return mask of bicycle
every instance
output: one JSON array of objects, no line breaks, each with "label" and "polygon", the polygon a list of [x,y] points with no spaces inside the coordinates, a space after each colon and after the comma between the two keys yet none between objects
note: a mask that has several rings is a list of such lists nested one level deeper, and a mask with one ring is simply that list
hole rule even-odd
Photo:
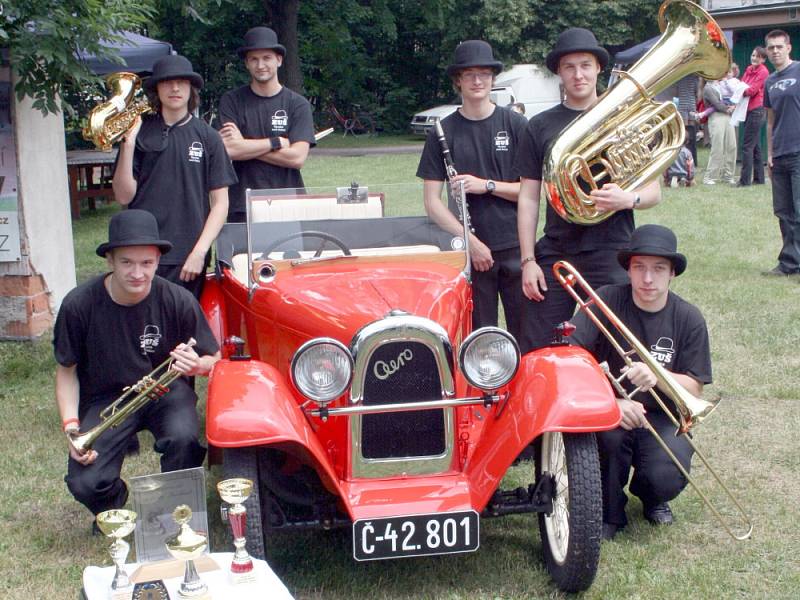
[{"label": "bicycle", "polygon": [[344,131],[343,137],[350,133],[355,136],[362,134],[373,135],[376,129],[374,118],[368,113],[364,111],[360,111],[358,105],[353,105],[353,114],[349,117],[345,117],[337,108],[333,103],[329,103],[327,111],[333,119]]}]

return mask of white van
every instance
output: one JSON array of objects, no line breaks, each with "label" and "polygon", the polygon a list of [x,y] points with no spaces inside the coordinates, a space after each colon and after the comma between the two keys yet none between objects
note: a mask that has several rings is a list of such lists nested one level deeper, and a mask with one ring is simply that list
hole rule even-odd
[{"label": "white van", "polygon": [[[529,119],[536,114],[559,103],[561,98],[560,80],[557,76],[550,73],[546,68],[531,64],[518,64],[499,74],[496,78],[490,97],[498,106],[504,106],[517,102],[525,105],[525,116]],[[447,116],[456,110],[461,104],[449,104],[438,106],[415,114],[411,122],[411,131],[415,134],[425,135],[435,122]]]}]

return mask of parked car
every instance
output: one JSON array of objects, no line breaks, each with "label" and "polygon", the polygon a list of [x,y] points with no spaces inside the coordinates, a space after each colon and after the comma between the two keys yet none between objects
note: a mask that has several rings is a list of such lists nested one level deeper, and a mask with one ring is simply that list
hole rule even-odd
[{"label": "parked car", "polygon": [[[560,80],[544,68],[532,64],[519,64],[497,75],[490,97],[497,106],[505,106],[518,102],[523,103],[525,107],[525,116],[529,119],[536,114],[553,106],[559,102],[561,97]],[[413,134],[426,135],[429,129],[439,120],[444,118],[456,110],[461,104],[460,98],[456,96],[451,103],[439,106],[416,113],[412,118],[410,126]]]},{"label": "parked car", "polygon": [[[511,514],[536,513],[546,568],[562,591],[585,590],[596,576],[602,527],[600,470],[594,431],[616,428],[621,418],[609,383],[590,353],[557,339],[552,346],[521,356],[513,336],[495,326],[472,330],[470,264],[463,237],[445,232],[424,216],[380,217],[383,195],[351,186],[332,191],[310,190],[304,195],[273,191],[248,192],[248,223],[226,223],[217,241],[217,274],[208,280],[201,303],[224,351],[209,377],[206,431],[212,459],[222,461],[223,476],[251,478],[255,488],[247,503],[247,548],[261,559],[268,545],[280,543],[276,530],[346,527],[351,529],[355,561],[477,551],[480,546],[482,520]],[[257,222],[267,213],[279,221]]]}]

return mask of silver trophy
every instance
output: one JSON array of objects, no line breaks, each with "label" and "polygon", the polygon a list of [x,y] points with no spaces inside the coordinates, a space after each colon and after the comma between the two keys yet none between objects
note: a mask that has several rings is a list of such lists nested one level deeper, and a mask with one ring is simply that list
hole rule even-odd
[{"label": "silver trophy", "polygon": [[178,593],[181,598],[189,598],[194,599],[207,598],[208,587],[200,578],[195,567],[193,560],[203,554],[207,548],[208,544],[206,535],[193,531],[189,525],[192,514],[190,507],[184,504],[177,507],[173,512],[173,518],[180,528],[178,532],[166,540],[166,548],[172,556],[179,560],[185,560],[185,568],[184,579],[181,584]]},{"label": "silver trophy", "polygon": [[123,567],[129,551],[130,545],[122,539],[129,535],[135,529],[136,514],[133,510],[115,509],[99,513],[96,517],[97,524],[102,533],[108,537],[114,539],[109,551],[116,568],[111,587],[111,600],[131,599],[133,588],[126,572]]}]

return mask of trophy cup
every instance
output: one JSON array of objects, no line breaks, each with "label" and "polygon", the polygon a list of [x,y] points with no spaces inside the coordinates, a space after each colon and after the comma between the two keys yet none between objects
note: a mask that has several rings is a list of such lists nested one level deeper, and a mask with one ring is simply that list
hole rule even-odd
[{"label": "trophy cup", "polygon": [[189,525],[192,514],[190,507],[184,504],[178,506],[173,512],[173,518],[180,527],[178,532],[166,540],[166,548],[172,556],[179,560],[185,560],[185,574],[178,593],[181,598],[199,599],[207,597],[208,587],[200,578],[195,567],[193,560],[203,554],[207,547],[207,536],[193,531]]},{"label": "trophy cup", "polygon": [[114,540],[109,550],[116,568],[111,587],[111,600],[130,600],[133,590],[131,583],[123,567],[129,551],[130,545],[122,539],[129,535],[135,528],[136,513],[130,510],[114,509],[99,513],[96,517],[97,525],[103,534]]},{"label": "trophy cup", "polygon": [[251,480],[243,478],[233,478],[222,481],[217,484],[218,491],[223,501],[231,505],[227,512],[234,540],[235,552],[231,564],[230,573],[231,579],[234,584],[255,582],[255,575],[253,561],[245,548],[246,542],[245,536],[246,526],[246,509],[243,504],[252,492],[253,484]]}]

